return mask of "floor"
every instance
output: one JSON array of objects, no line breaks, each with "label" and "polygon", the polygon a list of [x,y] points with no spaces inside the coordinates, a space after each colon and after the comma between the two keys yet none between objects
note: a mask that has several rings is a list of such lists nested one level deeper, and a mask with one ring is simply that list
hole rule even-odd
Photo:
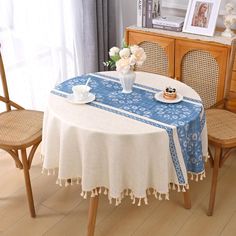
[{"label": "floor", "polygon": [[[97,236],[146,236],[148,235],[153,236],[158,235],[165,236],[183,236],[188,235],[195,236],[216,236],[220,235],[225,236],[236,236],[236,152],[233,152],[234,157],[227,160],[224,166],[220,171],[219,181],[215,211],[212,217],[205,216],[208,203],[210,182],[210,170],[207,163],[207,178],[202,181],[190,183],[192,204],[190,211],[183,208],[183,194],[173,191],[171,192],[169,201],[165,200],[160,201],[153,198],[149,198],[149,204],[138,207],[131,204],[131,200],[128,198],[123,200],[121,205],[117,207],[109,204],[106,196],[101,196],[99,204],[95,234]],[[76,185],[65,187],[61,187],[55,184],[56,176],[41,174],[41,168],[42,164],[38,152],[33,161],[33,165],[31,169],[31,177],[37,216],[35,219],[30,218],[27,205],[22,171],[15,168],[14,163],[8,155],[0,150],[0,235],[35,236],[39,235],[50,236],[62,236],[86,235],[87,212],[89,201],[83,199],[80,195],[80,186]]]}]

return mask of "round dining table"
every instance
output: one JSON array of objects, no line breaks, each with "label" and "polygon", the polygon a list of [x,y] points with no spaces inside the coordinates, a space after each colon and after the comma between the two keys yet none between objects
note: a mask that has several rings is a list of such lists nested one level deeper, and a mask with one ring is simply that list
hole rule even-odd
[{"label": "round dining table", "polygon": [[[169,199],[169,190],[174,189],[186,193],[189,187],[189,179],[202,179],[205,175],[204,162],[207,155],[207,132],[204,108],[200,97],[192,88],[181,82],[165,76],[143,72],[136,72],[136,78],[132,93],[122,93],[117,71],[86,74],[67,80],[57,85],[50,94],[47,108],[44,115],[42,145],[41,152],[43,159],[43,172],[58,174],[57,184],[64,186],[75,183],[80,184],[82,189],[81,195],[86,198],[91,196],[89,215],[89,226],[88,235],[93,235],[99,194],[107,194],[109,201],[118,205],[125,196],[129,195],[134,205],[148,204],[148,194],[152,194],[159,199]],[[85,84],[89,78],[90,93],[96,96],[89,103],[77,102],[71,99],[73,86],[80,84]],[[161,94],[168,87],[175,88],[177,92],[177,100],[165,100]]]}]

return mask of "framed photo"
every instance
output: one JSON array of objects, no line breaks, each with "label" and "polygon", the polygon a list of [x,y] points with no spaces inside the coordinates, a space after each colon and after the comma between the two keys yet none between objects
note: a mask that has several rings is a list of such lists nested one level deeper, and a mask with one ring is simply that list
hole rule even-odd
[{"label": "framed photo", "polygon": [[185,20],[183,28],[183,32],[198,34],[209,36],[213,36],[214,34],[217,19],[221,0],[189,0],[189,2],[185,18]]}]

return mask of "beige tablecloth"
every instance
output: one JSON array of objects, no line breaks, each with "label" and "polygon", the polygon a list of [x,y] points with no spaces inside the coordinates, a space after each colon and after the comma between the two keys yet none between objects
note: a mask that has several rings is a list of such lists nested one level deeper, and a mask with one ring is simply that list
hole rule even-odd
[{"label": "beige tablecloth", "polygon": [[[48,106],[44,116],[42,148],[43,166],[43,172],[54,173],[58,173],[58,179],[57,183],[61,185],[68,185],[67,179],[72,179],[72,183],[81,183],[83,196],[99,194],[97,192],[103,192],[108,195],[109,199],[116,199],[116,204],[119,204],[125,193],[129,194],[135,203],[138,197],[138,205],[143,201],[147,204],[147,197],[150,192],[160,199],[164,197],[168,200],[169,187],[177,188],[180,191],[184,191],[188,186],[188,181],[187,170],[184,171],[185,184],[179,184],[170,154],[169,145],[169,139],[166,130],[117,114],[88,105],[77,105],[69,103],[66,98],[54,94],[50,94]],[[168,86],[174,86],[181,95],[200,100],[199,96],[193,89],[178,81],[163,76],[141,72],[136,72],[136,83],[163,90]],[[202,139],[203,155],[207,157],[207,131],[205,126],[202,132]],[[180,145],[177,140],[176,149],[180,165],[184,167],[185,165],[181,151]],[[169,126],[173,128],[173,137],[178,140],[176,128],[173,126]],[[106,75],[118,77],[117,72],[107,72]],[[195,176],[195,178],[202,178],[205,173],[203,172]]]}]

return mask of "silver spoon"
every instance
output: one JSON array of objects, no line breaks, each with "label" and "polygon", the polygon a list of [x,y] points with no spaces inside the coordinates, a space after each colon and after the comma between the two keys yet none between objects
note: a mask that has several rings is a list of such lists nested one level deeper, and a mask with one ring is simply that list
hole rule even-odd
[{"label": "silver spoon", "polygon": [[91,79],[91,78],[90,76],[86,82],[85,86],[87,86]]}]

